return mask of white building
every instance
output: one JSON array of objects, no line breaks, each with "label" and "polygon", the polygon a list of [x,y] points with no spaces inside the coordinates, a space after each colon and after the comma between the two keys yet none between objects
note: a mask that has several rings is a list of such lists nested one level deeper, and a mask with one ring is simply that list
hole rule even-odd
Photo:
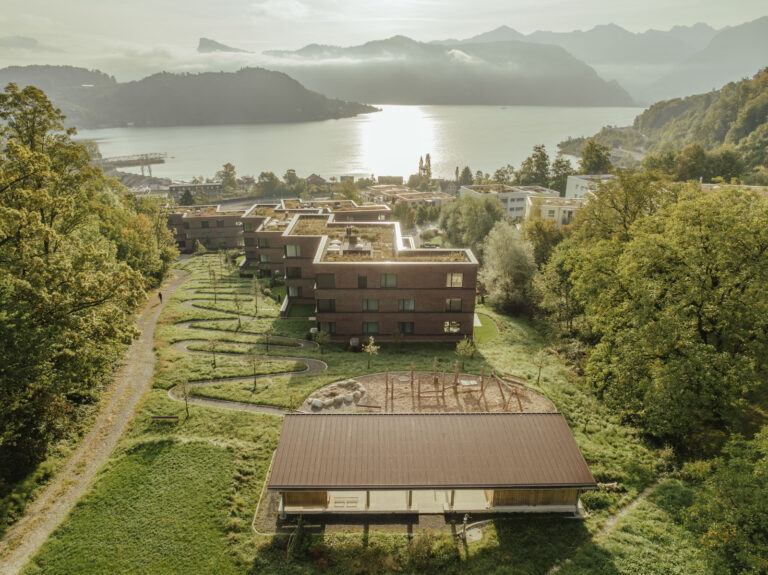
[{"label": "white building", "polygon": [[531,197],[540,197],[555,198],[559,197],[559,193],[554,190],[540,186],[535,185],[527,186],[510,186],[498,184],[492,184],[490,185],[473,185],[461,186],[459,193],[460,196],[477,196],[494,195],[498,197],[506,211],[507,217],[514,219],[523,219],[525,216],[527,199]]},{"label": "white building", "polygon": [[582,199],[596,190],[599,185],[616,179],[616,176],[608,174],[602,174],[598,175],[574,175],[568,176],[567,181],[565,195],[566,198]]},{"label": "white building", "polygon": [[585,198],[543,197],[531,196],[526,201],[525,220],[553,220],[558,228],[563,226],[572,224],[578,211],[586,202]]}]

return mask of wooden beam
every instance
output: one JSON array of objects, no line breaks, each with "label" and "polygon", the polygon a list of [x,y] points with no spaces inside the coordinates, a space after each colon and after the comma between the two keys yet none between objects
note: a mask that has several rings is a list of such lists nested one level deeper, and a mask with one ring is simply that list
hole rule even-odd
[{"label": "wooden beam", "polygon": [[454,509],[455,499],[455,489],[453,489],[451,490],[450,501],[450,509]]},{"label": "wooden beam", "polygon": [[370,491],[366,491],[366,510],[370,509]]},{"label": "wooden beam", "polygon": [[407,505],[408,509],[411,509],[412,507],[412,500],[413,492],[414,491],[410,490],[408,492],[408,498]]}]

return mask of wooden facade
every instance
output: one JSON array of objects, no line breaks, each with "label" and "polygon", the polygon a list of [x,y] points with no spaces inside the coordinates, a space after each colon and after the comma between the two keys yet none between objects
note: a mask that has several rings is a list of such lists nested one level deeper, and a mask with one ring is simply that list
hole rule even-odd
[{"label": "wooden facade", "polygon": [[495,490],[485,493],[488,499],[494,507],[505,506],[561,505],[577,505],[579,496],[579,490],[575,489],[529,489],[527,490]]}]

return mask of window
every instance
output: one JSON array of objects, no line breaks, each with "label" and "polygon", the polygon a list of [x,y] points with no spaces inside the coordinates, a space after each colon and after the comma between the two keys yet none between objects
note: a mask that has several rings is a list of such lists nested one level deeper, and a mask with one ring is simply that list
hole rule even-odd
[{"label": "window", "polygon": [[297,279],[301,278],[301,268],[299,267],[286,267],[286,277],[290,279]]},{"label": "window", "polygon": [[445,312],[462,312],[462,300],[459,298],[449,298],[445,300]]},{"label": "window", "polygon": [[398,330],[401,334],[405,335],[414,333],[414,322],[398,322]]},{"label": "window", "polygon": [[381,274],[380,281],[380,288],[397,288],[397,274],[389,273],[385,274]]},{"label": "window", "polygon": [[381,214],[378,216],[378,220],[380,221],[384,221],[386,220],[386,216],[385,214]]},{"label": "window", "polygon": [[446,281],[446,287],[463,287],[463,273],[448,273]]},{"label": "window", "polygon": [[331,334],[336,334],[336,322],[319,322],[319,331]]},{"label": "window", "polygon": [[255,239],[251,237],[249,237],[244,239],[244,244],[247,246],[254,246],[255,244]]},{"label": "window", "polygon": [[184,222],[183,225],[183,229],[189,229],[190,225],[189,227],[189,222]]},{"label": "window", "polygon": [[363,289],[367,288],[367,276],[365,275],[358,275],[358,288]]},{"label": "window", "polygon": [[254,231],[254,224],[252,223],[244,223],[243,226],[244,231],[246,232],[250,232]]},{"label": "window", "polygon": [[554,218],[555,216],[555,210],[548,210],[548,218]]},{"label": "window", "polygon": [[285,245],[285,253],[286,257],[291,258],[301,257],[301,251],[299,245]]},{"label": "window", "polygon": [[353,217],[351,216],[347,216],[346,219],[347,222],[351,222],[353,221]]},{"label": "window", "polygon": [[204,228],[209,228],[209,222],[207,221],[202,221],[201,223],[201,227]]},{"label": "window", "polygon": [[216,225],[219,229],[220,228],[224,227],[225,223],[223,220],[217,220]]},{"label": "window", "polygon": [[335,312],[335,299],[317,299],[317,312]]},{"label": "window", "polygon": [[262,263],[270,263],[270,255],[268,254],[259,254],[259,261]]},{"label": "window", "polygon": [[327,273],[316,274],[316,287],[319,289],[331,289],[335,287],[335,275]]},{"label": "window", "polygon": [[398,312],[413,312],[415,308],[415,299],[398,299]]},{"label": "window", "polygon": [[262,249],[267,248],[271,247],[270,246],[269,238],[258,238],[258,247]]},{"label": "window", "polygon": [[290,297],[298,298],[302,297],[302,287],[300,286],[288,286],[287,290],[289,298]]},{"label": "window", "polygon": [[367,312],[379,312],[379,299],[362,299],[362,311]]},{"label": "window", "polygon": [[460,333],[461,327],[460,322],[454,321],[445,321],[444,324],[444,333]]},{"label": "window", "polygon": [[365,335],[375,335],[379,333],[379,326],[378,322],[363,322],[362,327],[362,333]]}]

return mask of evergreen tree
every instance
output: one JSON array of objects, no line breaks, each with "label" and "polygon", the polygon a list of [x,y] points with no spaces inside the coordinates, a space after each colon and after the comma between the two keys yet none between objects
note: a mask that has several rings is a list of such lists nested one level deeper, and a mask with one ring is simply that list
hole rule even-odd
[{"label": "evergreen tree", "polygon": [[606,146],[598,144],[596,140],[589,138],[582,152],[580,163],[580,173],[585,174],[605,174],[610,173],[613,169],[610,158],[610,149]]}]

